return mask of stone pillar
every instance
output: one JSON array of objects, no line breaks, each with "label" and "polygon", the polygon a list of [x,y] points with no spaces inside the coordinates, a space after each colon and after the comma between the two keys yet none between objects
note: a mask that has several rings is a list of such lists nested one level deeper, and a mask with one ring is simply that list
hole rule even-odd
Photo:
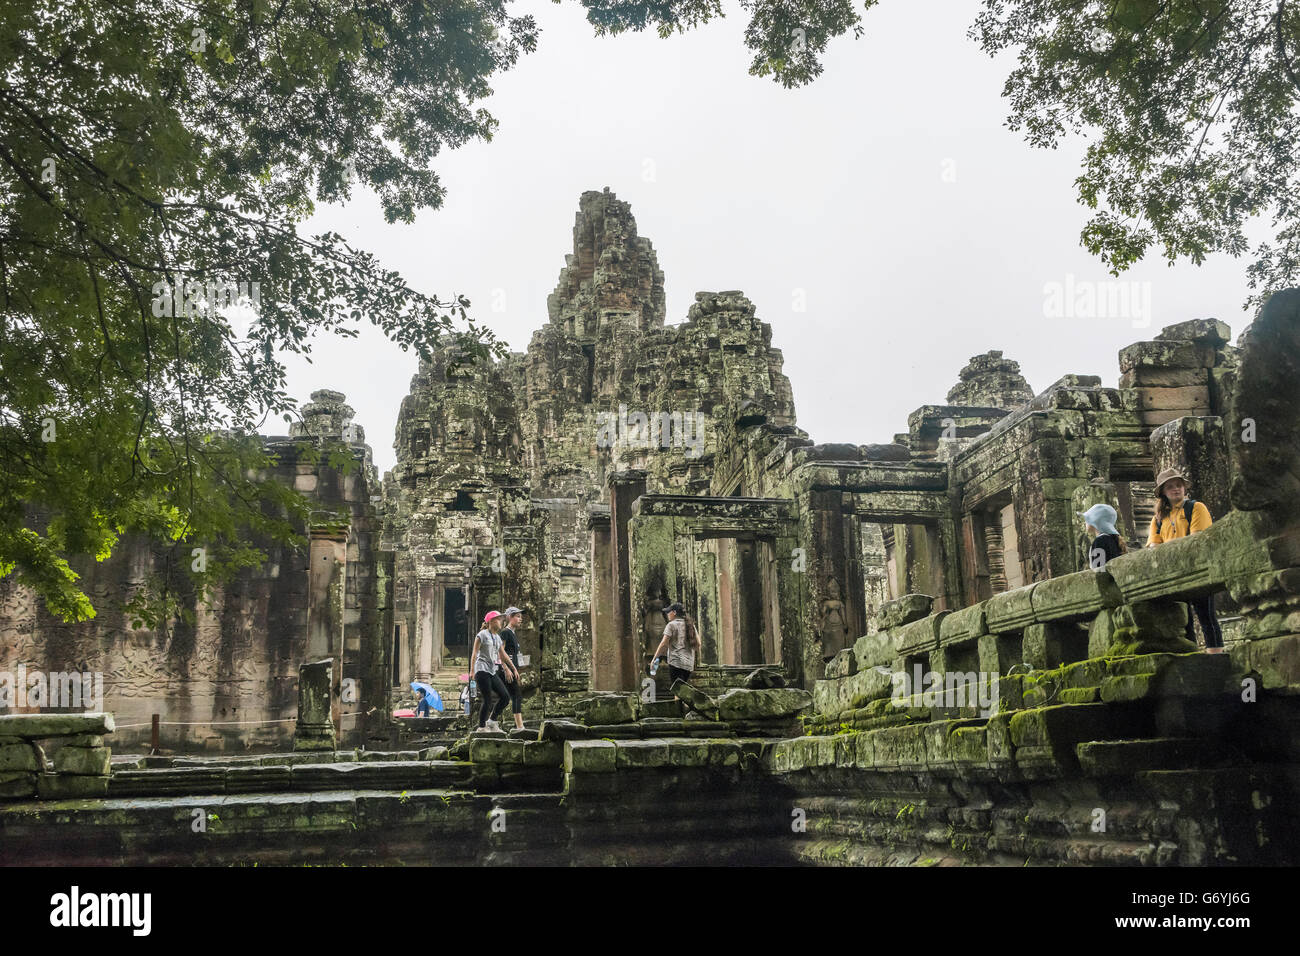
[{"label": "stone pillar", "polygon": [[316,528],[311,531],[309,551],[308,590],[308,631],[306,654],[308,658],[343,654],[343,610],[345,582],[347,538],[346,529]]},{"label": "stone pillar", "polygon": [[334,750],[336,737],[332,711],[333,705],[333,659],[325,660],[300,665],[298,690],[299,700],[298,716],[294,738],[294,751]]},{"label": "stone pillar", "polygon": [[618,685],[614,690],[633,691],[639,686],[637,656],[635,652],[634,635],[636,620],[632,609],[629,554],[629,524],[632,503],[646,492],[646,472],[637,470],[610,473],[608,480],[610,495],[610,528],[613,608],[612,613],[612,632],[619,648]]},{"label": "stone pillar", "polygon": [[418,595],[416,629],[416,653],[415,680],[427,682],[431,680],[439,658],[438,650],[435,646],[435,622],[439,604],[436,584],[423,581],[418,585]]},{"label": "stone pillar", "polygon": [[1155,474],[1172,467],[1186,476],[1191,498],[1205,502],[1214,519],[1221,518],[1229,508],[1229,481],[1228,450],[1223,420],[1216,416],[1189,416],[1176,419],[1152,431],[1150,441]]},{"label": "stone pillar", "polygon": [[613,626],[613,577],[610,514],[603,512],[591,512],[588,516],[588,528],[590,532],[590,558],[589,565],[591,578],[590,597],[592,689],[597,691],[616,690],[621,682],[620,648]]}]

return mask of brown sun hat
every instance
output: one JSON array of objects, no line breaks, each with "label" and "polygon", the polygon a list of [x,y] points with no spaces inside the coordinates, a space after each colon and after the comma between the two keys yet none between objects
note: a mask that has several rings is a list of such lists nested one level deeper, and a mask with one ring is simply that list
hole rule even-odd
[{"label": "brown sun hat", "polygon": [[1161,472],[1156,479],[1156,494],[1159,495],[1167,482],[1174,479],[1180,479],[1186,484],[1190,484],[1185,476],[1180,472],[1172,467]]}]

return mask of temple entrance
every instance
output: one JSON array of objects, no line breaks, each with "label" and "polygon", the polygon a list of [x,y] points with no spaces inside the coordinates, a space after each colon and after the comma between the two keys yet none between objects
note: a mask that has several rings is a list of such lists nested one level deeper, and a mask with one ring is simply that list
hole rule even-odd
[{"label": "temple entrance", "polygon": [[443,647],[455,656],[468,653],[469,644],[468,625],[464,591],[460,588],[448,587],[443,589]]}]

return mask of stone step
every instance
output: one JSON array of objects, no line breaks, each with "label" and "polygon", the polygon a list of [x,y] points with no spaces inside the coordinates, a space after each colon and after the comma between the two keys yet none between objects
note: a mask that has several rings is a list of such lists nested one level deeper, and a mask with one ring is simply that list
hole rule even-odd
[{"label": "stone step", "polygon": [[668,718],[679,719],[685,716],[685,705],[679,700],[670,698],[651,702],[643,702],[641,706],[641,714],[643,718]]},{"label": "stone step", "polygon": [[1100,777],[1116,775],[1127,775],[1146,770],[1186,769],[1211,767],[1231,758],[1233,749],[1217,738],[1193,738],[1166,737],[1150,739],[1090,741],[1079,743],[1076,750],[1082,769],[1087,776]]},{"label": "stone step", "polygon": [[315,792],[364,789],[391,790],[457,789],[468,787],[471,769],[466,763],[441,760],[398,760],[308,764],[281,766],[184,767],[118,771],[109,779],[109,795],[115,797],[188,795],[285,791],[290,792]]}]

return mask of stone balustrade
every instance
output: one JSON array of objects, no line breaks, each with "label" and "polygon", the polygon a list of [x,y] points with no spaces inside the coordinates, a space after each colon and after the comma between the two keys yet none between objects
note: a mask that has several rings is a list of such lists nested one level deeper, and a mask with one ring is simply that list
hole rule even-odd
[{"label": "stone balustrade", "polygon": [[814,690],[815,715],[807,720],[815,732],[844,725],[860,729],[883,727],[910,720],[981,716],[968,700],[957,707],[925,705],[911,677],[918,672],[966,676],[971,698],[996,675],[999,694],[996,710],[1020,709],[1048,703],[1122,699],[1129,675],[1115,670],[1123,659],[1139,655],[1186,654],[1197,648],[1185,638],[1188,599],[1226,590],[1241,604],[1244,621],[1241,641],[1232,650],[1238,669],[1258,677],[1261,689],[1286,690],[1300,685],[1300,671],[1295,662],[1300,638],[1300,550],[1289,533],[1271,538],[1263,516],[1234,511],[1202,533],[1118,557],[1099,570],[1087,570],[1029,584],[956,611],[930,612],[930,600],[912,594],[883,606],[878,619],[881,630],[861,638],[833,660]]}]

